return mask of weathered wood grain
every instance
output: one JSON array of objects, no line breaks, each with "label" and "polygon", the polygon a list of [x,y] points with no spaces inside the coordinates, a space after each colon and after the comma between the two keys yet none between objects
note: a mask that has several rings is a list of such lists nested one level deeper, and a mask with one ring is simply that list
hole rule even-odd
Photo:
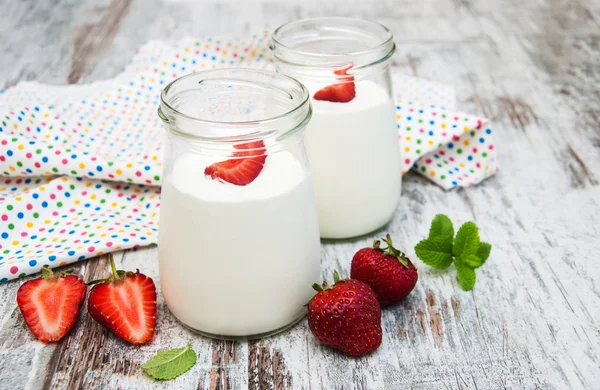
[{"label": "weathered wood grain", "polygon": [[[394,59],[396,70],[454,85],[461,110],[492,118],[501,167],[496,177],[476,187],[446,193],[415,174],[405,176],[402,200],[393,222],[376,234],[347,242],[323,242],[322,267],[324,278],[337,269],[347,275],[352,253],[388,230],[402,248],[414,257],[413,246],[427,232],[429,220],[440,211],[459,221],[476,220],[484,239],[495,244],[491,259],[479,272],[475,291],[467,293],[458,288],[454,271],[439,272],[416,262],[421,278],[414,292],[404,301],[383,311],[384,340],[380,350],[368,357],[353,360],[316,342],[304,322],[282,335],[252,343],[212,341],[198,336],[181,326],[169,312],[160,296],[156,339],[149,345],[134,348],[116,339],[83,313],[69,337],[54,345],[43,346],[31,337],[14,303],[18,282],[0,284],[0,388],[244,389],[600,389],[600,268],[596,266],[600,245],[600,2],[596,0],[483,0],[307,1],[250,0],[246,2],[165,0],[56,1],[52,3],[3,0],[5,23],[0,24],[0,88],[25,79],[54,83],[85,82],[114,76],[129,60],[137,48],[149,39],[175,40],[185,35],[243,34],[265,24],[273,26],[302,17],[342,15],[375,19],[393,29],[399,51]],[[178,347],[189,343],[198,354],[198,361],[191,371],[169,383],[152,382],[137,367],[160,349]],[[155,248],[120,253],[117,259],[127,269],[141,268],[155,280],[159,279]],[[80,263],[75,269],[89,280],[106,270],[106,257]]]},{"label": "weathered wood grain", "polygon": [[110,44],[114,37],[121,21],[129,8],[130,0],[114,0],[102,7],[96,7],[88,14],[94,14],[101,16],[94,21],[88,21],[84,24],[76,27],[73,39],[73,50],[68,78],[69,83],[77,83],[85,71],[88,64],[92,64],[96,62],[96,57],[100,51]]}]

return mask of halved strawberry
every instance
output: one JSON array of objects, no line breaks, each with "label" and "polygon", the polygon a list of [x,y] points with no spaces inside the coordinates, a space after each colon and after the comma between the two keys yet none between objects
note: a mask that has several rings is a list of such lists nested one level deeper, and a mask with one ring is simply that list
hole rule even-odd
[{"label": "halved strawberry", "polygon": [[153,338],[156,322],[156,288],[152,279],[142,274],[138,270],[134,273],[121,270],[117,271],[111,254],[110,259],[112,274],[109,278],[88,283],[95,284],[90,293],[88,300],[88,313],[98,322],[120,338],[132,344],[144,344]]},{"label": "halved strawberry", "polygon": [[232,159],[215,163],[206,168],[204,173],[214,179],[218,179],[235,185],[244,186],[249,184],[256,179],[262,170],[267,157],[266,150],[263,140],[258,140],[240,144],[234,146],[235,149],[240,150],[233,153],[232,157],[237,157]]},{"label": "halved strawberry", "polygon": [[47,265],[41,269],[42,274],[39,278],[28,281],[21,285],[17,293],[17,304],[29,329],[39,340],[45,343],[59,341],[73,327],[86,294],[87,289],[81,277],[69,274],[73,271],[65,271],[55,275]]},{"label": "halved strawberry", "polygon": [[334,71],[335,75],[343,76],[338,79],[342,82],[324,87],[315,93],[313,98],[316,100],[335,102],[340,102],[344,103],[349,102],[354,99],[356,95],[354,77],[346,72],[353,66],[352,64],[345,68]]}]

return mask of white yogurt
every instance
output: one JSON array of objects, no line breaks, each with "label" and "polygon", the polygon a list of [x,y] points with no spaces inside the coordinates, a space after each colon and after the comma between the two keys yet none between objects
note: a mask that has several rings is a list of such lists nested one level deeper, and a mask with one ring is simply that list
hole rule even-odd
[{"label": "white yogurt", "polygon": [[215,162],[206,156],[191,154],[184,155],[175,162],[172,173],[163,184],[158,252],[162,293],[170,310],[181,322],[194,329],[215,335],[230,336],[250,336],[272,331],[288,325],[303,315],[305,305],[313,295],[311,285],[320,279],[320,245],[317,219],[309,176],[290,152],[277,152],[267,157],[263,172],[248,186],[237,186],[211,179],[203,174],[204,168]]},{"label": "white yogurt", "polygon": [[[356,83],[356,97],[348,103],[339,103],[312,100],[313,116],[307,128],[307,149],[315,193],[321,238],[346,238],[368,233],[382,226],[391,219],[399,201],[401,182],[401,164],[393,101],[382,86],[370,81],[361,81]],[[305,84],[312,96],[322,85]]]}]

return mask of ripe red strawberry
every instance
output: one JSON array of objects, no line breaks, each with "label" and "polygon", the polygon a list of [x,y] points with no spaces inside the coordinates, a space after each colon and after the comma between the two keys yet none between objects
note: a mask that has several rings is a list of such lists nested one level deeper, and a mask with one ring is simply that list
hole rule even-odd
[{"label": "ripe red strawberry", "polygon": [[355,357],[363,356],[377,349],[382,341],[381,314],[381,307],[373,290],[366,284],[360,281],[351,279],[339,281],[339,274],[335,271],[334,276],[335,285],[329,287],[326,282],[322,287],[316,284],[312,287],[318,291],[308,304],[308,320],[309,328],[315,337],[321,342]]},{"label": "ripe red strawberry", "polygon": [[341,82],[327,86],[321,89],[314,94],[313,98],[317,100],[346,103],[354,99],[356,95],[354,77],[346,72],[354,65],[351,65],[346,68],[334,71],[335,75],[340,75],[339,79]]},{"label": "ripe red strawberry", "polygon": [[235,158],[215,163],[206,168],[204,173],[214,179],[218,179],[235,185],[244,186],[249,184],[256,179],[262,170],[267,156],[265,153],[266,149],[263,140],[259,141],[253,141],[233,146],[240,151],[233,152],[232,157],[237,157]]},{"label": "ripe red strawberry", "polygon": [[376,293],[381,306],[386,306],[396,302],[405,297],[412,291],[418,280],[418,274],[417,270],[405,254],[393,247],[389,233],[383,240],[388,246],[382,250],[380,241],[376,240],[372,248],[365,248],[361,249],[354,255],[351,265],[351,278],[363,281],[369,285]]},{"label": "ripe red strawberry", "polygon": [[28,281],[21,285],[17,293],[17,304],[23,316],[28,327],[37,338],[44,343],[59,341],[73,326],[76,320],[81,306],[85,298],[87,289],[82,279],[75,275],[70,275],[71,271],[61,272],[55,275],[47,265],[41,269],[42,274],[39,278]]},{"label": "ripe red strawberry", "polygon": [[89,284],[95,284],[90,293],[88,300],[88,313],[98,322],[120,338],[132,344],[144,344],[153,338],[156,321],[156,288],[152,279],[142,274],[138,270],[134,273],[121,270],[117,271],[111,254],[110,259],[112,274],[109,278],[92,282]]}]

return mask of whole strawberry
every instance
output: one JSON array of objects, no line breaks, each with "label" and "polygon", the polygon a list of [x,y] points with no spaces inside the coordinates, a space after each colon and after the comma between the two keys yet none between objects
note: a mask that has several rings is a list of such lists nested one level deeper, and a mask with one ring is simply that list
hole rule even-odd
[{"label": "whole strawberry", "polygon": [[30,280],[21,285],[17,293],[17,304],[23,316],[28,327],[37,338],[44,343],[59,341],[73,326],[78,316],[79,311],[86,295],[87,289],[82,279],[78,276],[70,274],[72,270],[61,272],[56,274],[47,266],[43,266],[40,278]]},{"label": "whole strawberry", "polygon": [[109,278],[88,283],[95,284],[88,297],[88,313],[99,323],[111,331],[120,338],[132,344],[144,344],[153,338],[156,322],[156,288],[152,279],[142,274],[138,270],[134,273],[121,270],[117,271],[111,254],[110,259],[112,274]]},{"label": "whole strawberry", "polygon": [[355,357],[363,356],[377,349],[382,341],[381,314],[381,307],[373,290],[366,284],[360,281],[350,279],[340,281],[338,273],[334,272],[334,285],[330,286],[326,283],[322,286],[316,284],[312,287],[319,292],[309,302],[307,315],[309,328],[315,337],[321,342]]},{"label": "whole strawberry", "polygon": [[373,248],[365,248],[361,249],[354,255],[351,265],[351,278],[356,279],[368,284],[375,292],[382,307],[396,302],[408,296],[415,286],[418,279],[418,274],[417,270],[405,254],[393,247],[389,233],[383,241],[387,244],[387,248],[381,248],[381,243],[378,239],[374,243]]}]

